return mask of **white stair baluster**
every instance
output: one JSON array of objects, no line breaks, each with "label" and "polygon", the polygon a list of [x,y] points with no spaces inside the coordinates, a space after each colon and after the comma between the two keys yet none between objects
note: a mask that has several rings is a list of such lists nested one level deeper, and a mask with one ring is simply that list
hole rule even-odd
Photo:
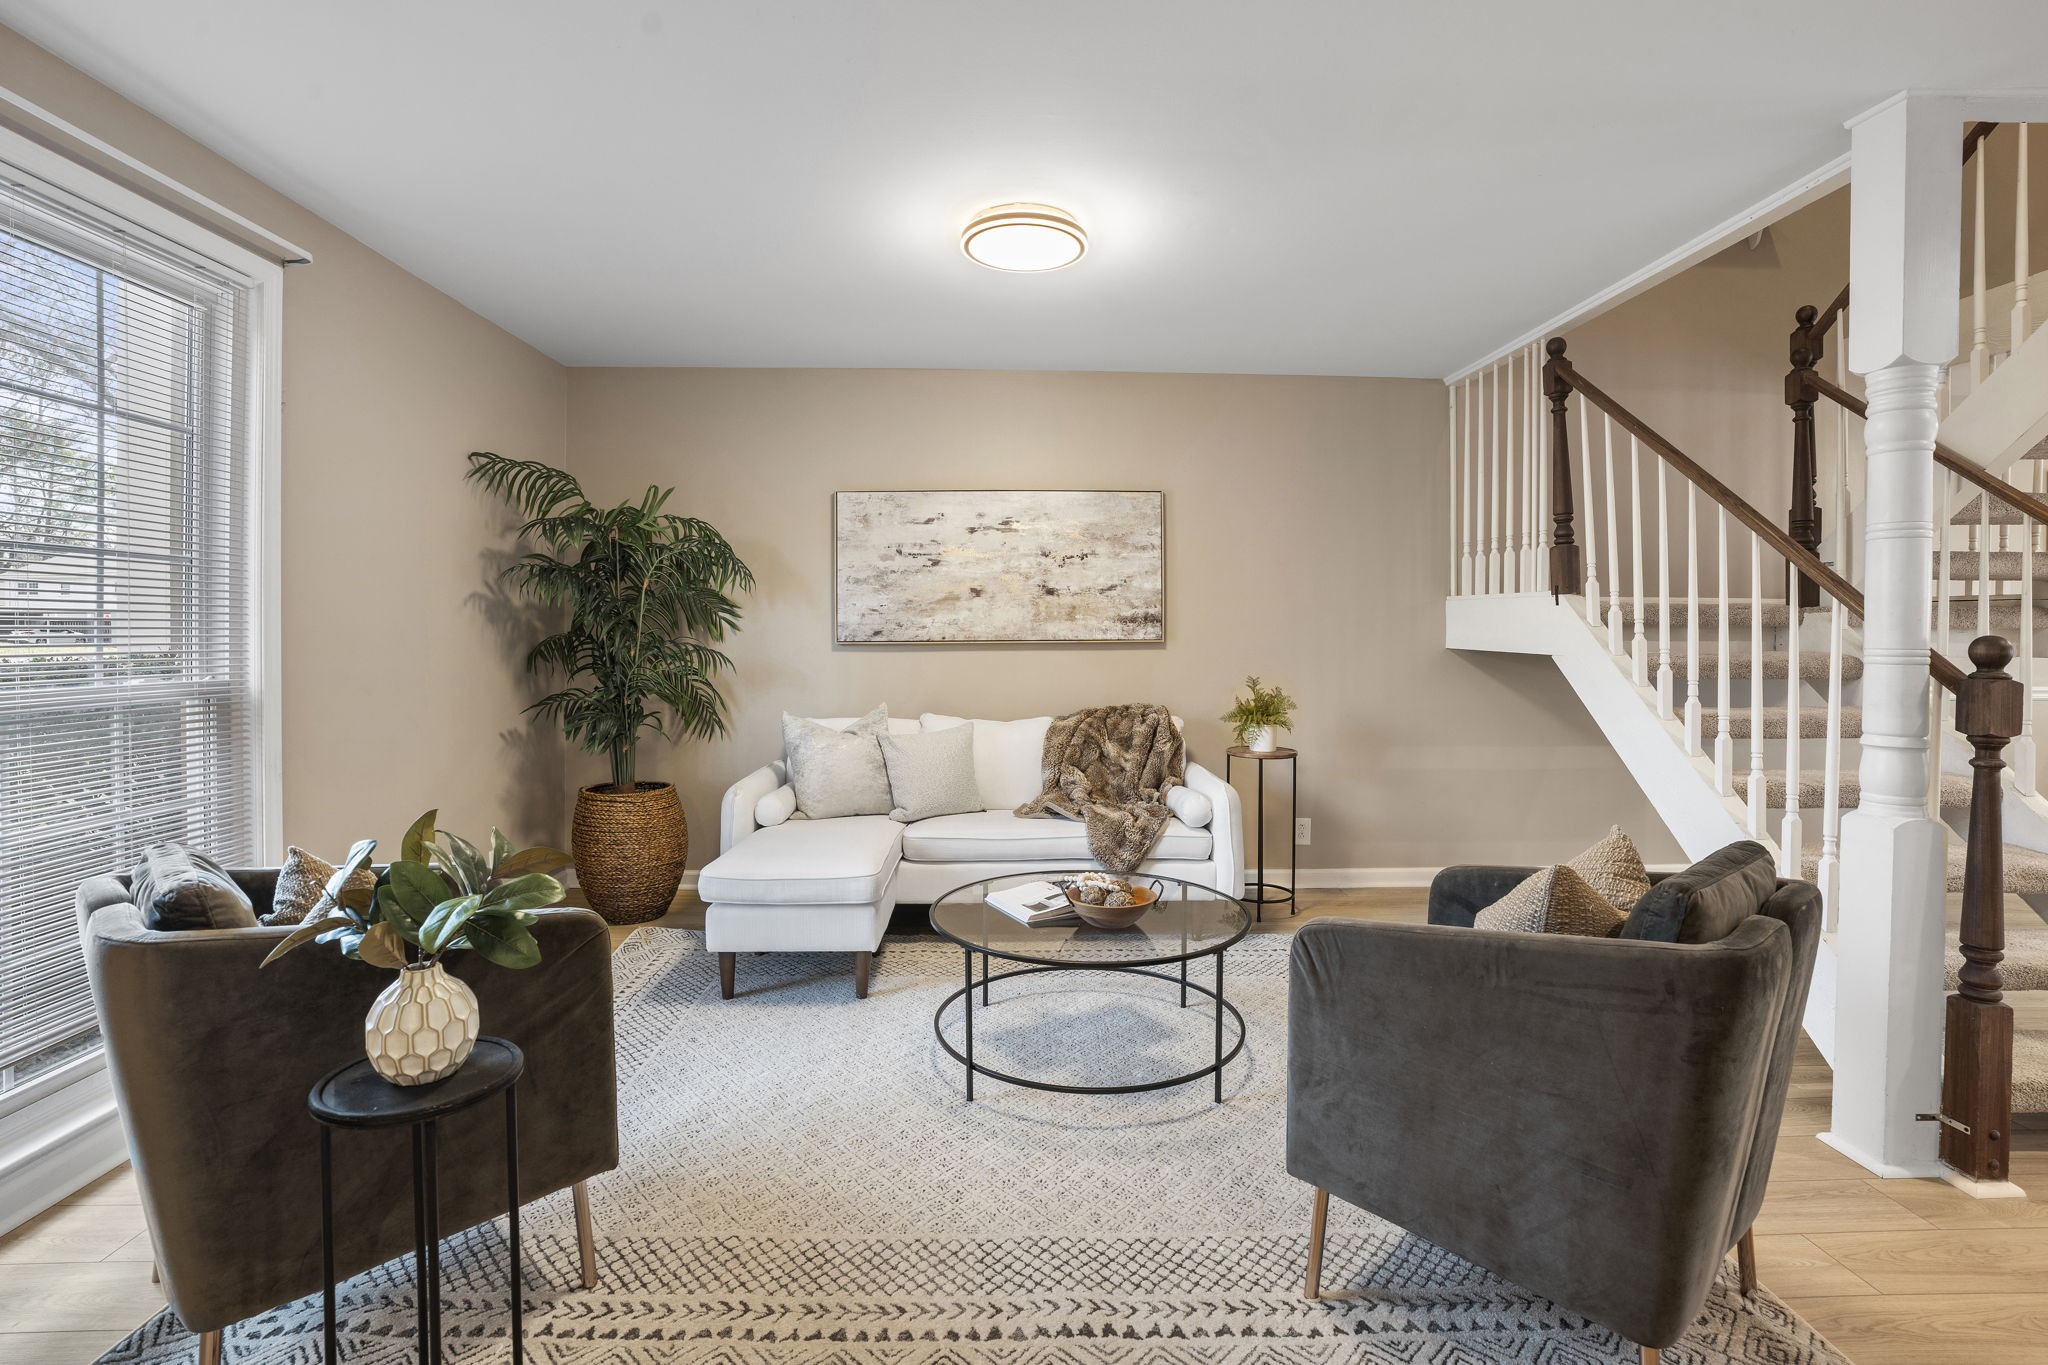
[{"label": "white stair baluster", "polygon": [[2022,728],[2007,759],[2018,789],[2026,795],[2036,795],[2038,782],[2037,771],[2038,758],[2034,734],[2034,659],[2036,647],[2034,613],[2034,523],[2030,519],[2024,524],[2025,533],[2022,538],[2021,567],[2020,633],[2017,670],[2022,686]]},{"label": "white stair baluster", "polygon": [[1659,717],[1671,717],[1674,709],[1674,677],[1670,644],[1671,636],[1671,540],[1669,527],[1668,464],[1660,455],[1656,463],[1658,604],[1659,612],[1658,643],[1658,663],[1656,682]]},{"label": "white stair baluster", "polygon": [[1648,642],[1645,632],[1645,588],[1642,489],[1639,439],[1632,434],[1630,438],[1630,469],[1633,594],[1634,619],[1631,646],[1632,680],[1639,687],[1649,684]]},{"label": "white stair baluster", "polygon": [[1459,515],[1458,492],[1459,477],[1457,440],[1458,424],[1457,388],[1447,384],[1447,471],[1446,502],[1449,516],[1448,545],[1448,595],[1455,596],[1461,592],[1458,557]]},{"label": "white stair baluster", "polygon": [[1980,516],[1977,543],[1978,556],[1977,575],[1974,586],[1977,596],[1977,636],[1990,634],[1991,581],[1990,574],[1991,538],[1990,533],[1992,497],[1987,489],[1979,493]]},{"label": "white stair baluster", "polygon": [[1686,480],[1686,541],[1687,547],[1686,698],[1682,715],[1687,754],[1702,755],[1702,712],[1699,677],[1699,618],[1701,610],[1699,588],[1699,527],[1696,485]]},{"label": "white stair baluster", "polygon": [[1714,750],[1716,792],[1723,796],[1733,796],[1733,738],[1731,732],[1731,689],[1730,629],[1732,610],[1729,563],[1728,516],[1726,509],[1717,503],[1718,624],[1717,693],[1718,727]]},{"label": "white stair baluster", "polygon": [[1607,527],[1608,561],[1610,577],[1607,623],[1609,653],[1619,656],[1624,650],[1623,621],[1621,598],[1623,576],[1619,548],[1619,524],[1617,513],[1615,453],[1612,418],[1603,413],[1605,460],[1605,494]]},{"label": "white stair baluster", "polygon": [[1928,733],[1930,741],[1929,760],[1926,765],[1927,777],[1924,801],[1926,813],[1930,820],[1941,824],[1941,768],[1939,758],[1940,746],[1946,732],[1944,699],[1947,691],[1939,682],[1930,678],[1928,690]]},{"label": "white stair baluster", "polygon": [[1786,730],[1784,772],[1785,787],[1780,828],[1780,875],[1795,878],[1799,876],[1803,841],[1803,822],[1801,808],[1802,723],[1803,693],[1801,670],[1799,591],[1800,574],[1797,565],[1787,560],[1786,595],[1788,610],[1786,637],[1787,672],[1786,693]]},{"label": "white stair baluster", "polygon": [[1830,598],[1827,715],[1825,731],[1824,778],[1821,851],[1815,877],[1823,898],[1823,932],[1832,933],[1837,925],[1840,890],[1839,852],[1841,808],[1840,798],[1843,665],[1845,645],[1845,610],[1840,602]]},{"label": "white stair baluster", "polygon": [[1763,602],[1762,589],[1763,561],[1761,540],[1752,530],[1750,565],[1750,709],[1751,713],[1750,764],[1747,793],[1747,826],[1752,838],[1766,838],[1767,780],[1764,768],[1764,749]]},{"label": "white stair baluster", "polygon": [[[1855,583],[1855,541],[1852,531],[1852,499],[1850,490],[1848,433],[1850,418],[1848,411],[1838,405],[1830,404],[1834,417],[1836,479],[1833,505],[1825,514],[1834,522],[1835,566],[1845,580]],[[1847,388],[1846,344],[1836,346],[1836,384]],[[1849,312],[1846,308],[1838,315],[1837,338],[1846,343]]]},{"label": "white stair baluster", "polygon": [[1532,535],[1530,554],[1529,589],[1541,592],[1548,584],[1548,550],[1552,537],[1552,524],[1550,520],[1549,489],[1541,398],[1541,351],[1533,344],[1527,351],[1525,395],[1530,470]]},{"label": "white stair baluster", "polygon": [[1461,442],[1464,470],[1462,495],[1463,525],[1463,540],[1460,564],[1461,593],[1470,595],[1474,590],[1473,539],[1474,522],[1473,435],[1473,411],[1471,381],[1468,377],[1463,386]]},{"label": "white stair baluster", "polygon": [[1487,533],[1486,593],[1501,592],[1501,502],[1502,469],[1499,457],[1498,379],[1496,370],[1492,372],[1493,401],[1486,400],[1487,372],[1481,374],[1482,426],[1486,450],[1488,502],[1490,519],[1484,517]]},{"label": "white stair baluster", "polygon": [[1974,212],[1972,247],[1972,344],[1970,354],[1971,393],[1975,394],[1989,374],[1989,353],[1986,314],[1986,168],[1989,158],[1987,140],[1981,140],[1975,153]]},{"label": "white stair baluster", "polygon": [[1513,416],[1513,369],[1511,357],[1496,365],[1496,420],[1499,424],[1503,463],[1504,504],[1502,592],[1519,592],[1521,585],[1520,571],[1522,559],[1520,489],[1520,470],[1518,465]]},{"label": "white stair baluster", "polygon": [[1936,631],[1939,652],[1946,657],[1954,658],[1951,647],[1952,569],[1951,543],[1954,529],[1949,512],[1956,484],[1954,476],[1937,464],[1933,474],[1936,490],[1935,505],[1938,522],[1936,531],[1939,553],[1935,596],[1937,600]]},{"label": "white stair baluster", "polygon": [[2010,322],[2011,336],[2008,355],[2015,353],[2032,332],[2030,298],[2029,206],[2028,125],[2023,122],[2017,126],[2017,176],[2015,202],[2014,255],[2014,295]]},{"label": "white stair baluster", "polygon": [[1584,519],[1580,542],[1583,546],[1586,565],[1586,613],[1589,624],[1598,627],[1601,623],[1601,586],[1598,574],[1598,530],[1594,492],[1594,457],[1590,442],[1589,404],[1581,397],[1574,397],[1579,419],[1579,449],[1582,475]]}]

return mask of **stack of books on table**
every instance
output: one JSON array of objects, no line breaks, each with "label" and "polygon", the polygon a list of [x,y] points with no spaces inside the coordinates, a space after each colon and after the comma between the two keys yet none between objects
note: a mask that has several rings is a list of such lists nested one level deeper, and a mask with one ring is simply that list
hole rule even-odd
[{"label": "stack of books on table", "polygon": [[1075,912],[1063,889],[1049,880],[1036,880],[990,891],[984,899],[989,906],[1026,925],[1042,924],[1075,916]]}]

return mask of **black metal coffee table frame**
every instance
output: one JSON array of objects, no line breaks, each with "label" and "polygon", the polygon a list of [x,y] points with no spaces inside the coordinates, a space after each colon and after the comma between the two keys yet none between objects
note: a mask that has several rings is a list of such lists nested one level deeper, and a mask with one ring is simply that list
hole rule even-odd
[{"label": "black metal coffee table frame", "polygon": [[[933,1028],[940,1047],[965,1068],[965,1099],[973,1101],[976,1074],[1030,1089],[1073,1094],[1130,1094],[1169,1089],[1214,1076],[1214,1102],[1222,1103],[1223,1069],[1243,1052],[1247,1031],[1241,1011],[1224,996],[1224,954],[1249,932],[1250,920],[1240,899],[1219,896],[1238,905],[1241,923],[1233,935],[1195,950],[1119,963],[1092,961],[1068,962],[971,943],[948,931],[934,914],[932,924],[937,934],[963,947],[964,985],[947,996],[934,1011]],[[1155,979],[1180,986],[1180,1008],[1186,1008],[1191,990],[1213,1000],[1214,1060],[1208,1065],[1172,1077],[1119,1085],[1085,1086],[1038,1080],[1001,1071],[975,1060],[973,1038],[974,992],[980,989],[983,1007],[990,1007],[989,984],[1038,975],[1071,972],[1098,972]],[[964,1049],[955,1047],[943,1032],[948,1009],[961,1001]],[[1188,965],[1205,957],[1215,958],[1215,988],[1189,980]],[[1225,1052],[1223,1022],[1226,1011],[1236,1024],[1236,1040]],[[991,957],[1028,965],[1012,970],[991,973]],[[935,908],[956,895],[996,879],[987,879],[952,890],[935,902]],[[973,964],[978,953],[982,961],[982,975],[977,983]],[[1178,965],[1178,976],[1154,968]]]}]

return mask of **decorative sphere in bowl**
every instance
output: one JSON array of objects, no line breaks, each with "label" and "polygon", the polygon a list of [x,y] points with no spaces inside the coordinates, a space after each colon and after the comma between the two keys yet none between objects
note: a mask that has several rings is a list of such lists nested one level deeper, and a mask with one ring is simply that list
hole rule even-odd
[{"label": "decorative sphere in bowl", "polygon": [[1089,926],[1101,929],[1117,929],[1132,926],[1157,902],[1158,894],[1154,888],[1126,886],[1123,890],[1109,892],[1103,904],[1092,904],[1082,899],[1070,889],[1069,898],[1077,915]]}]

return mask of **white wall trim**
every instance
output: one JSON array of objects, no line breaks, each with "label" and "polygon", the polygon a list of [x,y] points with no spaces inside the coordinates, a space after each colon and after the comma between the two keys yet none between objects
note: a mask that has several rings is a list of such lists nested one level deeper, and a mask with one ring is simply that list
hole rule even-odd
[{"label": "white wall trim", "polygon": [[12,1229],[128,1160],[128,1153],[104,1059],[95,1059],[70,1080],[0,1118],[0,1235]]},{"label": "white wall trim", "polygon": [[1611,309],[1848,183],[1850,158],[1846,152],[1698,236],[1585,299],[1545,323],[1444,377],[1445,384],[1453,384],[1529,346],[1550,338]]}]

